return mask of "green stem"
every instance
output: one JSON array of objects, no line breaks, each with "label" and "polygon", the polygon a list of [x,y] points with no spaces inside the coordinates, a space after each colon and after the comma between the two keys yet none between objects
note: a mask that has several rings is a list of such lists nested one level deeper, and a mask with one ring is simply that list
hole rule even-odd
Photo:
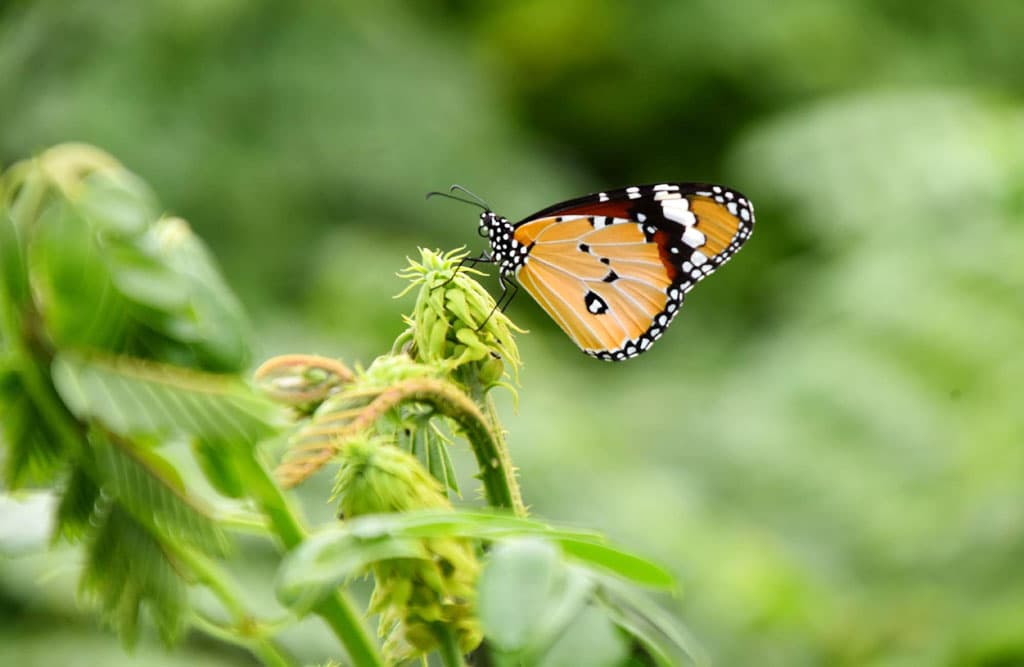
[{"label": "green stem", "polygon": [[[486,444],[488,449],[477,454],[477,444],[472,445],[482,471],[484,465],[489,465],[499,471],[504,480],[510,505],[516,516],[525,517],[527,514],[503,430],[501,426],[493,399],[474,376],[469,383],[470,396],[485,413],[485,422],[488,426],[487,430],[491,437],[492,442]],[[481,460],[481,454],[490,454],[490,458]]]},{"label": "green stem", "polygon": [[226,641],[246,646],[266,665],[273,667],[291,667],[292,663],[272,641],[258,632],[253,620],[242,602],[234,581],[215,562],[188,548],[175,548],[174,556],[186,564],[200,582],[206,586],[218,599],[233,618],[234,626],[230,628],[223,628],[198,616],[195,619],[203,630]]},{"label": "green stem", "polygon": [[495,419],[489,420],[479,408],[479,404],[490,405],[481,388],[479,392],[483,403],[477,403],[452,384],[438,380],[426,379],[416,379],[397,383],[380,394],[349,426],[350,432],[358,432],[368,427],[392,408],[404,402],[411,401],[427,403],[446,416],[456,421],[462,427],[476,459],[487,502],[490,506],[510,509],[518,516],[525,516],[526,512],[504,440]]},{"label": "green stem", "polygon": [[[287,552],[300,545],[305,536],[305,531],[297,514],[280,488],[254,452],[252,456],[239,456],[237,460],[245,468],[244,475],[250,485],[249,491],[270,521],[271,529],[281,542]],[[313,611],[327,623],[346,649],[353,664],[359,667],[383,667],[384,663],[375,644],[364,627],[360,616],[344,592],[340,590],[315,606]]]},{"label": "green stem", "polygon": [[433,627],[434,632],[439,641],[438,651],[444,667],[465,667],[465,663],[463,655],[458,643],[456,635],[451,626],[440,623],[435,623]]}]

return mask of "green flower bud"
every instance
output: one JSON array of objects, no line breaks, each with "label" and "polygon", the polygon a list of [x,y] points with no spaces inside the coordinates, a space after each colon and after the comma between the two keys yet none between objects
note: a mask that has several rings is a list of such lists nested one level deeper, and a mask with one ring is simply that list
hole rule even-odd
[{"label": "green flower bud", "polygon": [[467,256],[462,250],[443,254],[421,249],[421,262],[410,260],[409,268],[398,275],[410,280],[409,290],[419,286],[420,291],[413,314],[408,319],[411,328],[402,336],[415,342],[414,356],[419,361],[444,368],[446,372],[464,377],[463,372],[469,368],[478,373],[485,363],[488,368],[486,387],[494,386],[502,376],[494,377],[495,358],[507,366],[515,376],[521,360],[512,333],[521,331],[501,312],[496,310],[494,298],[472,277],[481,273],[473,269],[460,266],[459,262]]},{"label": "green flower bud", "polygon": [[[399,661],[423,656],[437,646],[438,640],[433,624],[440,623],[449,626],[456,634],[461,650],[469,652],[479,645],[482,637],[475,615],[475,583],[480,570],[472,542],[454,538],[435,538],[422,540],[431,559],[391,559],[379,561],[372,567],[376,585],[371,601],[371,613],[381,613],[379,632],[387,638],[383,647],[390,658]],[[341,465],[334,490],[344,517],[353,517],[368,514],[400,512],[422,509],[451,507],[440,483],[424,469],[416,458],[381,438],[361,437],[348,442],[341,452]]]}]

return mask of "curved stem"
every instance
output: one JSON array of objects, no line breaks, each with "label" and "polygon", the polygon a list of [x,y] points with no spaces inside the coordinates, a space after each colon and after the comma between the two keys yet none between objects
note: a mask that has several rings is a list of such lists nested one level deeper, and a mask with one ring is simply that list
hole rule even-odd
[{"label": "curved stem", "polygon": [[480,389],[481,402],[492,412],[490,420],[472,399],[452,384],[437,379],[414,379],[399,382],[382,391],[353,419],[342,427],[325,432],[325,436],[330,435],[335,442],[326,445],[314,454],[289,464],[289,473],[297,468],[298,474],[288,474],[289,482],[296,483],[309,476],[332,458],[347,435],[358,433],[369,428],[390,410],[406,402],[417,402],[429,404],[442,414],[456,421],[465,433],[477,462],[487,502],[490,506],[511,509],[517,516],[525,516],[526,512],[505,442],[493,416],[493,405]]},{"label": "curved stem", "polygon": [[[249,484],[249,491],[269,520],[271,529],[281,542],[286,551],[291,551],[303,541],[305,532],[297,513],[257,456],[257,451],[248,456],[239,457],[239,464],[245,468],[243,472]],[[358,667],[383,667],[384,663],[375,644],[363,625],[362,619],[344,592],[340,590],[316,605],[313,610],[318,615],[330,626],[347,651],[352,664]]]},{"label": "curved stem", "polygon": [[272,667],[289,667],[293,664],[273,642],[259,632],[252,632],[256,627],[253,619],[244,606],[236,585],[227,573],[220,568],[211,560],[188,548],[174,550],[174,556],[186,564],[200,582],[206,586],[218,599],[233,618],[234,626],[225,628],[199,615],[194,616],[193,621],[202,630],[225,641],[246,646],[265,664]]}]

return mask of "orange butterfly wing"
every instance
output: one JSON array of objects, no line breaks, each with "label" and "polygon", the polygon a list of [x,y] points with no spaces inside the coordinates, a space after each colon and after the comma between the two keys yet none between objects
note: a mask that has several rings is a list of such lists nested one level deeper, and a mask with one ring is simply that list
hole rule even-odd
[{"label": "orange butterfly wing", "polygon": [[546,209],[515,226],[513,238],[529,250],[516,275],[520,283],[584,352],[603,359],[622,360],[646,351],[664,331],[682,305],[685,295],[694,285],[722,265],[749,237],[754,223],[752,205],[740,194],[719,186],[695,184],[665,184],[653,186],[637,186],[610,193],[587,196]]}]

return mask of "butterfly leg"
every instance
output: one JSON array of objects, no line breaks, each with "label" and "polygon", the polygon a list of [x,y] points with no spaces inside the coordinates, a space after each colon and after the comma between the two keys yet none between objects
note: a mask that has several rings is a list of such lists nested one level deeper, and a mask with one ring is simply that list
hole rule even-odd
[{"label": "butterfly leg", "polygon": [[480,331],[486,324],[498,309],[503,313],[519,290],[519,285],[510,278],[504,276],[499,273],[499,284],[502,291],[495,304],[488,315],[475,330]]},{"label": "butterfly leg", "polygon": [[450,278],[437,287],[441,288],[445,287],[454,280],[460,270],[467,265],[472,268],[481,263],[494,263],[495,260],[487,253],[483,252],[480,257],[470,258],[472,257],[465,257],[460,260],[453,270]]},{"label": "butterfly leg", "polygon": [[502,293],[496,305],[503,313],[519,291],[520,287],[513,279],[506,277],[499,277],[499,283],[502,288]]}]

